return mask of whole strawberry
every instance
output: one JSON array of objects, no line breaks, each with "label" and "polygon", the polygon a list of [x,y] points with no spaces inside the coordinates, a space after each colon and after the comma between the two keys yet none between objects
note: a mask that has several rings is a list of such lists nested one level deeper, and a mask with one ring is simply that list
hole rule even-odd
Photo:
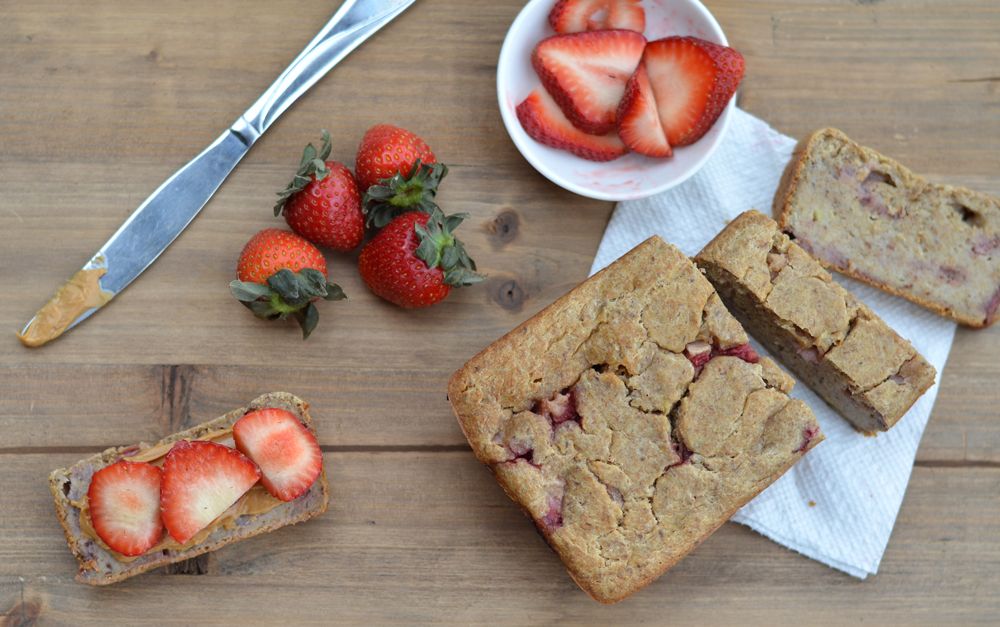
[{"label": "whole strawberry", "polygon": [[318,324],[318,311],[314,304],[317,299],[341,300],[347,297],[338,285],[327,282],[327,268],[325,260],[319,250],[303,238],[291,232],[273,228],[260,231],[245,245],[238,261],[237,279],[230,284],[230,292],[258,317],[267,320],[295,318],[302,328],[305,340]]},{"label": "whole strawberry", "polygon": [[352,250],[361,244],[364,234],[364,217],[361,211],[361,195],[355,178],[348,168],[339,162],[326,160],[332,150],[329,133],[324,130],[322,148],[319,155],[311,143],[306,147],[297,173],[291,183],[278,194],[281,198],[273,209],[276,216],[284,212],[285,219],[294,232],[316,244],[344,252]]},{"label": "whole strawberry", "polygon": [[388,223],[395,217],[409,211],[421,211],[429,213],[438,207],[433,201],[441,180],[447,175],[448,169],[444,164],[438,164],[434,154],[425,142],[413,133],[394,126],[381,124],[374,126],[365,133],[358,150],[355,167],[360,188],[364,195],[362,199],[362,210],[368,217],[368,223],[380,228]]},{"label": "whole strawberry", "polygon": [[458,214],[446,217],[436,207],[431,213],[409,212],[394,219],[362,249],[358,261],[360,274],[363,280],[375,294],[404,308],[426,307],[438,303],[448,295],[453,287],[465,286],[484,280],[485,276],[474,273],[476,266],[466,253],[463,244],[451,233],[469,214]]}]

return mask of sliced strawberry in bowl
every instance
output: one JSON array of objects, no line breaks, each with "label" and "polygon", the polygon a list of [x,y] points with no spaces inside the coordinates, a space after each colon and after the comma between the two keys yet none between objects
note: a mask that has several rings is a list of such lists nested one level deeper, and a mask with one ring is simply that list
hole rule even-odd
[{"label": "sliced strawberry in bowl", "polygon": [[163,522],[170,536],[183,545],[239,500],[261,477],[261,472],[257,465],[236,449],[211,442],[181,440],[176,442],[167,454],[163,466],[163,479],[161,491],[161,501]]},{"label": "sliced strawberry in bowl", "polygon": [[617,132],[620,139],[633,152],[651,157],[660,158],[672,157],[673,153],[662,126],[644,64],[640,63],[635,73],[629,81],[616,115]]},{"label": "sliced strawberry in bowl", "polygon": [[601,30],[548,37],[537,44],[532,54],[532,65],[543,85],[573,125],[585,133],[603,135],[614,130],[615,114],[625,90],[626,84],[635,71],[642,56],[646,41],[640,33],[628,30]]},{"label": "sliced strawberry in bowl", "polygon": [[731,48],[693,37],[669,37],[648,43],[642,57],[657,106],[659,116],[670,145],[677,147],[693,144],[708,132],[722,113],[742,79],[745,63],[741,54]]},{"label": "sliced strawberry in bowl", "polygon": [[309,489],[322,472],[322,453],[314,436],[291,412],[277,408],[266,408],[246,415],[234,424],[233,434],[237,449],[257,464],[262,472],[261,482],[273,496],[287,502],[295,499]]},{"label": "sliced strawberry in bowl", "polygon": [[161,473],[160,469],[148,463],[142,462],[119,461],[94,473],[88,491],[88,500],[92,524],[96,533],[107,546],[123,555],[131,557],[144,554],[161,539],[164,527],[160,511]]},{"label": "sliced strawberry in bowl", "polygon": [[553,99],[544,88],[536,88],[517,108],[517,117],[528,136],[544,145],[568,151],[586,160],[598,162],[610,161],[621,157],[630,151],[614,132],[601,136],[584,133],[571,124]]},{"label": "sliced strawberry in bowl", "polygon": [[594,30],[613,29],[624,29],[642,33],[645,28],[645,10],[639,5],[640,0],[559,0],[549,14],[549,23],[556,33],[565,34]]}]

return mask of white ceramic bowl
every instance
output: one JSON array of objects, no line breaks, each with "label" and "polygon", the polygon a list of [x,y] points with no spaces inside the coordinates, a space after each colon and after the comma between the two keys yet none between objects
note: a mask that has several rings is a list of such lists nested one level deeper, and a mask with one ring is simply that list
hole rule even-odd
[{"label": "white ceramic bowl", "polygon": [[[548,22],[548,15],[557,0],[530,0],[511,25],[500,53],[497,77],[498,99],[505,125],[518,150],[539,172],[558,185],[577,194],[603,200],[622,200],[642,198],[670,189],[689,178],[707,161],[725,134],[735,103],[733,97],[715,124],[706,135],[692,145],[674,149],[674,157],[655,159],[632,153],[613,161],[602,163],[587,161],[568,152],[543,145],[529,137],[517,120],[516,107],[541,83],[531,65],[531,52],[539,41],[555,34]],[[723,45],[729,45],[717,21],[698,0],[641,0],[646,13],[646,28],[643,34],[650,41],[669,36],[693,36]]]}]

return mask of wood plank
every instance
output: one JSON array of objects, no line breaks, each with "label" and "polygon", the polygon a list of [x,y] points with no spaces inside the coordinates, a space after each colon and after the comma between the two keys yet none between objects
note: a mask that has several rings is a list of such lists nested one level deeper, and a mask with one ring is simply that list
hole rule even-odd
[{"label": "wood plank", "polygon": [[[21,347],[11,333],[5,337],[0,363],[270,364],[288,362],[274,354],[294,354],[295,366],[378,363],[387,368],[423,368],[445,377],[476,352],[585,278],[612,205],[596,201],[576,201],[569,224],[562,208],[569,192],[555,191],[536,174],[513,189],[498,182],[520,177],[515,169],[498,170],[495,182],[478,168],[455,167],[447,181],[453,186],[438,197],[448,212],[468,211],[474,215],[459,233],[482,272],[491,276],[485,283],[454,291],[444,303],[428,310],[405,311],[374,296],[361,281],[356,269],[357,253],[327,253],[330,278],[343,286],[351,302],[320,303],[321,324],[306,343],[294,323],[269,323],[256,319],[227,292],[240,250],[253,234],[264,228],[285,226],[271,214],[271,188],[280,189],[289,171],[288,166],[268,168],[273,184],[266,190],[251,190],[255,168],[240,168],[201,215],[145,273],[99,313],[67,335],[37,350]],[[102,182],[83,192],[84,206],[31,206],[32,191],[15,189],[14,181],[30,176],[29,167],[21,164],[11,178],[0,182],[0,193],[15,197],[0,225],[17,230],[19,237],[0,240],[0,273],[17,277],[21,297],[0,302],[0,327],[20,330],[36,311],[110,236],[127,214],[129,204],[122,199],[111,202],[112,189]],[[501,242],[490,227],[498,216],[517,215],[517,233]],[[519,299],[501,299],[502,286],[516,282]],[[86,180],[86,166],[66,165],[67,175]],[[47,252],[54,237],[67,245],[58,257]],[[149,190],[159,182],[150,175]]]},{"label": "wood plank", "polygon": [[[24,601],[38,605],[42,624],[90,625],[116,615],[136,624],[206,620],[216,624],[274,624],[294,613],[297,624],[495,623],[500,617],[505,624],[617,624],[660,623],[668,607],[672,622],[721,625],[767,623],[777,625],[869,623],[883,625],[988,625],[1000,610],[998,560],[1000,556],[1000,469],[917,468],[879,574],[862,582],[785,549],[739,525],[729,523],[658,581],[617,606],[602,606],[587,598],[520,512],[471,453],[325,454],[332,492],[331,510],[313,521],[233,545],[211,555],[205,575],[169,575],[153,572],[104,589],[73,583],[76,564],[65,545],[47,490],[46,475],[51,468],[76,461],[71,455],[0,455],[0,471],[10,480],[0,499],[0,591],[11,590],[6,599],[18,602],[18,583],[24,579]],[[248,596],[250,589],[268,592]]]}]

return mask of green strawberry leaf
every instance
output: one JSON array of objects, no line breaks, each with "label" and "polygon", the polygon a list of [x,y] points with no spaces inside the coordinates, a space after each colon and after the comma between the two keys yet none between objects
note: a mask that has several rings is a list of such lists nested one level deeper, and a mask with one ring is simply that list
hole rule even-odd
[{"label": "green strawberry leaf", "polygon": [[328,282],[322,272],[311,268],[305,268],[296,273],[285,267],[267,279],[267,285],[238,281],[230,282],[230,292],[259,318],[267,320],[295,318],[303,329],[303,339],[307,338],[317,325],[319,316],[318,310],[311,301],[320,298],[330,301],[345,300],[347,296],[339,285]]},{"label": "green strawberry leaf", "polygon": [[326,294],[323,298],[329,301],[336,301],[348,299],[347,295],[339,285],[331,283],[326,283]]},{"label": "green strawberry leaf", "polygon": [[274,292],[269,286],[254,283],[235,280],[230,283],[230,291],[236,298],[242,302],[250,302],[258,300],[260,298],[267,298]]},{"label": "green strawberry leaf", "polygon": [[484,280],[486,276],[475,273],[476,265],[468,256],[461,241],[452,235],[452,230],[470,215],[465,213],[446,216],[436,207],[428,219],[426,225],[414,224],[419,243],[413,254],[425,262],[429,268],[440,267],[444,274],[443,283],[457,287],[466,286]]},{"label": "green strawberry leaf", "polygon": [[418,158],[406,176],[398,172],[390,178],[379,180],[379,185],[372,185],[364,194],[362,200],[362,212],[368,215],[367,225],[381,228],[398,216],[411,211],[418,211],[429,214],[439,207],[433,201],[440,183],[449,171],[445,164],[424,164]]},{"label": "green strawberry leaf", "polygon": [[277,194],[280,198],[274,208],[274,216],[280,215],[286,201],[290,196],[302,190],[312,181],[314,176],[316,181],[324,179],[331,171],[326,167],[325,162],[332,150],[332,146],[329,134],[325,129],[322,133],[323,144],[319,154],[311,143],[305,147],[298,170],[291,183],[283,190]]},{"label": "green strawberry leaf", "polygon": [[266,280],[268,285],[284,300],[290,304],[294,301],[300,300],[299,285],[296,274],[287,268],[283,268],[271,276]]},{"label": "green strawberry leaf", "polygon": [[319,316],[318,311],[314,304],[310,303],[305,309],[296,311],[293,315],[300,325],[303,333],[303,340],[306,340],[317,325],[319,320]]}]

